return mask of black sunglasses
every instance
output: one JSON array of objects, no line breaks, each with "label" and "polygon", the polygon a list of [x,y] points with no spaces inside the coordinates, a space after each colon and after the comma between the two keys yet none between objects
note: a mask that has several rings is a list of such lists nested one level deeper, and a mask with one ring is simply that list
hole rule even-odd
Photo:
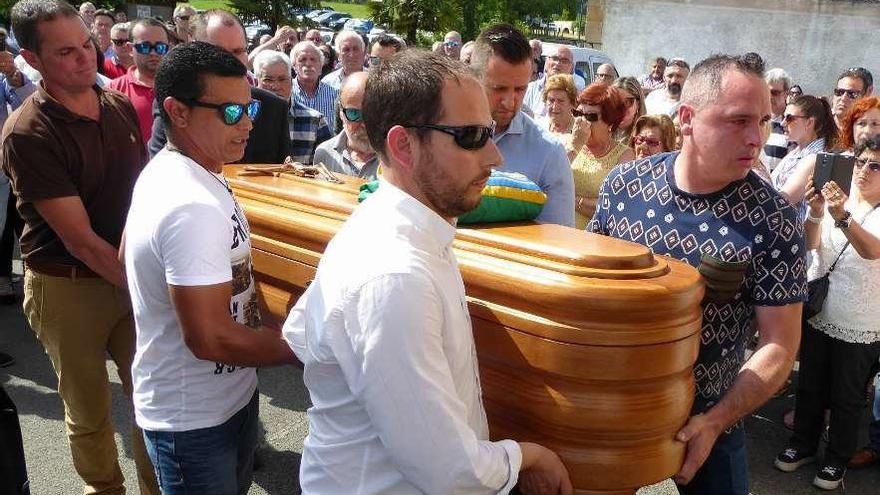
[{"label": "black sunglasses", "polygon": [[190,16],[188,15],[180,15],[176,17],[176,18],[180,20],[186,21],[190,20]]},{"label": "black sunglasses", "polygon": [[203,102],[196,100],[180,100],[185,104],[189,106],[214,109],[218,110],[224,123],[229,126],[236,125],[246,113],[252,122],[258,117],[261,106],[260,100],[251,100],[249,104],[230,103],[216,104]]},{"label": "black sunglasses", "polygon": [[361,109],[351,108],[342,108],[342,112],[346,119],[350,122],[360,122],[363,118]]},{"label": "black sunglasses", "polygon": [[130,41],[127,39],[111,39],[112,43],[116,46],[123,46]]},{"label": "black sunglasses", "polygon": [[594,112],[583,112],[575,108],[574,107],[571,111],[573,117],[584,117],[587,121],[592,122],[597,122],[599,119],[599,114]]},{"label": "black sunglasses", "polygon": [[144,55],[148,55],[151,51],[155,51],[157,55],[163,56],[167,54],[169,50],[169,44],[162,42],[151,43],[147,41],[144,41],[133,45],[137,53]]},{"label": "black sunglasses", "polygon": [[488,126],[478,125],[456,126],[451,126],[436,124],[414,124],[404,125],[403,127],[409,128],[428,129],[438,131],[453,136],[455,143],[460,147],[467,150],[477,150],[483,148],[494,133],[496,125],[494,121]]},{"label": "black sunglasses", "polygon": [[807,116],[798,115],[792,114],[785,114],[783,118],[783,121],[790,124],[791,123],[798,119],[803,119],[810,118]]},{"label": "black sunglasses", "polygon": [[857,90],[849,90],[841,88],[835,88],[833,92],[836,97],[841,97],[845,94],[851,99],[856,99],[862,96],[862,92]]},{"label": "black sunglasses", "polygon": [[866,159],[856,158],[855,163],[856,167],[860,169],[865,166],[867,166],[871,172],[880,172],[880,162]]}]

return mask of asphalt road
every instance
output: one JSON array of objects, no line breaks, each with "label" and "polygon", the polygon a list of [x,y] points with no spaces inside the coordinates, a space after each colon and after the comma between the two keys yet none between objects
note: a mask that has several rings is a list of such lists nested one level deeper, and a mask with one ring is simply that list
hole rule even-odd
[{"label": "asphalt road", "polygon": [[[56,379],[49,360],[27,324],[18,306],[0,306],[0,350],[13,355],[18,360],[14,366],[0,370],[0,381],[19,409],[33,495],[75,495],[81,493],[81,484],[73,468],[66,441],[62,403],[55,391]],[[255,480],[249,494],[286,495],[300,493],[297,476],[303,440],[307,432],[306,410],[310,402],[299,369],[292,366],[262,369],[260,375],[260,415],[266,431],[267,445],[259,451],[265,467],[255,473]],[[746,421],[749,438],[749,462],[752,494],[759,495],[813,494],[822,493],[810,485],[814,472],[809,465],[792,474],[782,474],[772,467],[772,459],[784,445],[789,433],[781,423],[783,412],[794,404],[794,396],[789,394],[773,400]],[[133,461],[131,457],[129,430],[130,406],[124,399],[114,364],[108,360],[108,372],[113,383],[113,418],[117,428],[117,444],[129,493],[137,493]],[[838,492],[854,495],[877,495],[880,491],[880,467],[876,466],[865,470],[848,472],[845,484]],[[640,495],[677,494],[674,486],[667,482],[639,491]],[[861,439],[866,440],[867,409],[862,424]]]}]

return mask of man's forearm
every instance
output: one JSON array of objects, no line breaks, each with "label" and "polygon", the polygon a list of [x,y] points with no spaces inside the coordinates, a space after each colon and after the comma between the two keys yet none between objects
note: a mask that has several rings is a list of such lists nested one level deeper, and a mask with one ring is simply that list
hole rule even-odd
[{"label": "man's forearm", "polygon": [[776,342],[770,342],[758,347],[739,372],[732,386],[718,403],[707,412],[706,416],[719,427],[720,432],[725,430],[766,402],[779,388],[790,373],[794,362],[795,352]]},{"label": "man's forearm", "polygon": [[215,361],[238,366],[267,366],[296,363],[297,360],[288,344],[284,341],[280,333],[272,331],[257,331],[231,320],[223,330],[206,334],[210,340],[201,342],[197,348],[192,343],[188,343],[194,355],[200,359]]},{"label": "man's forearm", "polygon": [[118,255],[118,250],[101,238],[95,235],[93,240],[88,245],[76,246],[68,246],[71,254],[81,261],[90,269],[112,284],[123,288],[127,287],[124,270],[124,267],[120,261]]}]

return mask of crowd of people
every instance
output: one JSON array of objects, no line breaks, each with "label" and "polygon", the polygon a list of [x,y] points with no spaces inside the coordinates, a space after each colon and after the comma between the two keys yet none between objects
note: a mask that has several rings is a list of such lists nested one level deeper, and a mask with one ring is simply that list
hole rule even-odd
[{"label": "crowd of people", "polygon": [[[819,489],[837,489],[848,468],[880,464],[880,391],[874,392],[871,444],[859,450],[856,434],[880,358],[880,212],[880,104],[870,71],[861,67],[843,69],[829,97],[805,94],[782,68],[767,69],[759,54],[714,55],[698,62],[655,57],[644,75],[619,77],[614,65],[602,64],[588,82],[575,68],[572,52],[565,45],[546,55],[541,45],[506,23],[489,26],[467,44],[453,31],[428,52],[387,33],[367,38],[343,29],[328,45],[318,30],[298,31],[286,25],[254,42],[233,13],[220,9],[199,13],[187,4],[176,5],[171,21],[134,19],[83,3],[78,10],[61,0],[20,0],[11,10],[12,30],[0,32],[9,50],[0,51],[3,131],[0,152],[0,219],[5,217],[0,254],[0,304],[16,304],[11,255],[17,238],[25,261],[23,311],[56,370],[74,465],[90,494],[124,491],[113,434],[105,356],[112,357],[135,412],[133,447],[141,493],[248,493],[258,435],[258,367],[300,362],[312,402],[299,479],[304,493],[573,493],[568,473],[558,454],[535,443],[489,439],[464,288],[452,248],[456,218],[477,206],[492,169],[522,174],[547,195],[538,220],[632,241],[692,265],[723,264],[737,289],[705,297],[693,415],[676,437],[688,450],[676,482],[682,494],[748,494],[743,418],[781,390],[800,351],[795,410],[786,416],[794,432],[773,463],[788,473],[814,460],[824,432],[829,440],[813,482]],[[221,172],[226,163],[281,163],[288,159],[383,184],[347,222],[327,248],[315,277],[279,332],[262,331],[247,218]],[[832,288],[817,315],[803,315],[809,281],[827,274]],[[813,181],[823,163],[851,159],[852,183]],[[0,367],[15,360],[0,352]]]}]

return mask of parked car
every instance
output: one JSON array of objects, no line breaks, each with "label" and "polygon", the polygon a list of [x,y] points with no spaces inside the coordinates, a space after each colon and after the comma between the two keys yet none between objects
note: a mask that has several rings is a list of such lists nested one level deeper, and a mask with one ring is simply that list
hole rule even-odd
[{"label": "parked car", "polygon": [[305,17],[311,20],[316,20],[316,18],[320,16],[335,11],[331,8],[321,8],[323,9],[318,9],[310,11],[309,13],[305,14]]},{"label": "parked car", "polygon": [[351,19],[350,17],[340,17],[327,23],[328,28],[334,31],[338,31],[342,29],[347,21]]},{"label": "parked car", "polygon": [[253,23],[245,26],[246,39],[251,40],[258,40],[261,35],[268,34],[272,34],[272,30],[270,29],[268,25],[261,23]]},{"label": "parked car", "polygon": [[365,35],[369,33],[375,26],[374,22],[369,19],[361,19],[353,18],[351,19],[347,19],[343,26],[343,29],[352,30],[356,31],[360,34]]},{"label": "parked car", "polygon": [[337,29],[341,28],[342,24],[344,24],[345,20],[350,19],[351,15],[347,13],[339,12],[335,12],[327,15],[322,16],[317,19],[320,24],[326,27],[333,29],[337,21],[342,20]]}]

